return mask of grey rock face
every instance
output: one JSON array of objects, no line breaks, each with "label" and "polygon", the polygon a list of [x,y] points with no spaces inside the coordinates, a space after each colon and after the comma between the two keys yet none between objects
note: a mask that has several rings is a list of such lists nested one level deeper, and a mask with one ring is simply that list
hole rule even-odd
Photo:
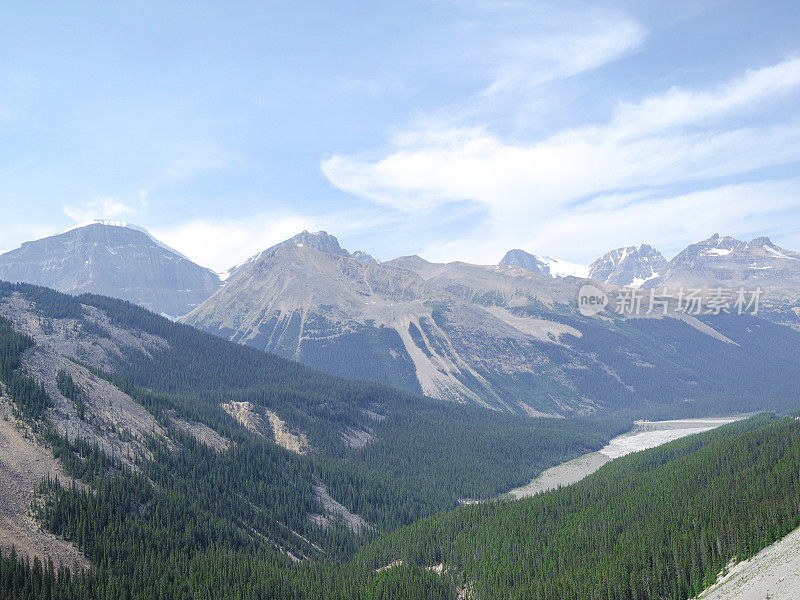
[{"label": "grey rock face", "polygon": [[590,265],[589,272],[589,277],[598,281],[614,285],[638,287],[647,282],[665,273],[667,269],[667,262],[661,253],[649,245],[644,245],[623,247],[609,252]]},{"label": "grey rock face", "polygon": [[20,248],[0,255],[0,280],[29,283],[53,288],[70,294],[95,293],[127,300],[159,313],[177,318],[189,312],[216,291],[221,285],[219,278],[211,271],[201,267],[156,241],[143,231],[129,227],[96,223],[39,240],[25,243]]},{"label": "grey rock face", "polygon": [[349,257],[350,253],[340,247],[338,239],[324,231],[314,232],[303,231],[303,232],[267,251],[268,252],[280,246],[294,245],[299,247],[306,246],[315,250],[331,255]]},{"label": "grey rock face", "polygon": [[359,250],[351,253],[341,247],[337,238],[324,231],[312,232],[304,231],[263,251],[240,265],[234,267],[229,270],[227,280],[232,279],[235,275],[246,267],[259,261],[265,260],[277,253],[279,249],[288,247],[307,248],[332,256],[348,258],[354,258],[362,262],[370,264],[379,264],[379,261],[367,253]]},{"label": "grey rock face", "polygon": [[549,266],[538,257],[520,249],[514,249],[507,252],[499,264],[502,266],[512,266],[522,268],[545,275],[551,275]]}]

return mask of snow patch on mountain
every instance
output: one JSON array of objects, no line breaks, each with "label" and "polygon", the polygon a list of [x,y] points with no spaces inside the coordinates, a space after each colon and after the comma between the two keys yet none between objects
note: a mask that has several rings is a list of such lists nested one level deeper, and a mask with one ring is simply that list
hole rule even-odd
[{"label": "snow patch on mountain", "polygon": [[583,265],[560,259],[547,256],[540,256],[540,260],[548,266],[551,276],[558,278],[562,278],[571,276],[581,278],[588,278],[589,272],[589,266]]},{"label": "snow patch on mountain", "polygon": [[637,246],[629,246],[616,249],[609,252],[592,263],[589,269],[589,277],[608,284],[638,288],[650,281],[655,279],[667,269],[667,261],[659,251],[645,243]]},{"label": "snow patch on mountain", "polygon": [[548,256],[544,256],[532,254],[520,249],[509,250],[498,264],[500,266],[511,266],[525,269],[536,272],[556,278],[572,277],[587,278],[589,274],[589,267],[568,261]]},{"label": "snow patch on mountain", "polygon": [[707,249],[706,254],[718,256],[727,256],[733,252],[733,249],[727,248],[729,249],[721,248],[712,248],[708,250]]}]

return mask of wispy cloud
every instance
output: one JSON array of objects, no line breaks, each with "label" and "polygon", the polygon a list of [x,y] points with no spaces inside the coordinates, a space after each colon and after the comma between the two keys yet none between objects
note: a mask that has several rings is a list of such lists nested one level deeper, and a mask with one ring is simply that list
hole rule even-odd
[{"label": "wispy cloud", "polygon": [[257,215],[249,218],[235,219],[197,219],[172,226],[154,229],[152,233],[159,239],[175,248],[200,265],[222,272],[267,248],[296,234],[305,229],[314,229],[315,223],[310,219],[293,215],[280,216],[268,215]]},{"label": "wispy cloud", "polygon": [[715,89],[698,91],[673,88],[666,93],[648,98],[636,104],[623,103],[618,106],[611,127],[621,135],[638,135],[688,125],[708,125],[709,121],[744,111],[763,110],[762,102],[795,91],[800,85],[800,58],[794,58],[771,66],[755,70],[748,70],[743,76],[728,82]]},{"label": "wispy cloud", "polygon": [[747,240],[760,235],[771,235],[775,241],[789,248],[800,248],[800,234],[794,229],[787,231],[784,225],[796,211],[800,194],[800,179],[731,184],[679,195],[669,195],[641,200],[640,194],[607,196],[573,210],[563,210],[546,213],[534,222],[523,221],[517,226],[495,220],[486,223],[481,236],[436,242],[423,251],[424,257],[436,261],[447,261],[455,258],[480,263],[494,264],[512,247],[522,247],[587,264],[617,245],[653,243],[669,258],[690,243],[704,239],[716,232],[737,236]]},{"label": "wispy cloud", "polygon": [[501,40],[487,52],[499,64],[492,83],[485,90],[486,95],[492,95],[522,86],[536,86],[552,80],[570,77],[582,72],[597,68],[619,58],[638,47],[645,39],[647,31],[641,24],[627,16],[584,8],[580,14],[561,8],[547,7],[543,13],[541,5],[532,10],[526,7],[515,16],[524,27],[525,31],[510,39]]},{"label": "wispy cloud", "polygon": [[[558,233],[566,215],[578,215],[575,222],[580,223],[580,207],[585,206],[591,227],[613,229],[617,216],[634,209],[645,219],[647,202],[660,196],[662,187],[740,176],[762,168],[800,161],[800,120],[764,122],[763,105],[797,93],[800,86],[800,60],[794,59],[748,72],[724,84],[702,90],[672,89],[639,102],[618,105],[606,124],[566,129],[539,141],[525,143],[506,141],[484,127],[458,127],[409,130],[393,138],[394,150],[378,158],[334,155],[322,162],[322,170],[336,188],[408,212],[421,212],[438,205],[468,202],[484,207],[497,231],[514,232],[518,239],[552,243],[543,232],[548,227]],[[733,218],[744,219],[747,201],[732,204]],[[611,208],[599,206],[597,196],[618,206]],[[760,118],[747,120],[751,113]]]},{"label": "wispy cloud", "polygon": [[[350,210],[345,212],[339,211],[311,214],[302,214],[283,211],[265,212],[238,218],[205,218],[182,221],[170,226],[151,228],[151,232],[158,238],[199,264],[219,272],[223,272],[268,248],[291,237],[304,230],[314,231],[325,230],[339,237],[340,242],[351,236],[357,237],[365,232],[397,225],[396,216],[381,211],[367,210]],[[380,248],[363,248],[374,253]]]}]

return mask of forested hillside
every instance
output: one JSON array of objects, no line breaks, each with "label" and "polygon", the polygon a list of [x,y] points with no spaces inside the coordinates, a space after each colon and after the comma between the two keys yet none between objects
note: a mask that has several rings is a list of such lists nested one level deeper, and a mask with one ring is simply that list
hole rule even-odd
[{"label": "forested hillside", "polygon": [[411,566],[443,565],[456,587],[469,589],[476,599],[572,599],[579,600],[668,599],[682,600],[694,596],[713,583],[729,561],[746,559],[800,525],[800,419],[762,415],[611,462],[590,477],[572,486],[518,502],[496,502],[473,505],[425,520],[388,536],[359,554],[355,562],[365,570],[392,564]]},{"label": "forested hillside", "polygon": [[[172,322],[125,302],[94,296],[71,297],[33,286],[2,284],[0,296],[0,346],[2,350],[2,380],[20,418],[40,443],[49,446],[79,486],[51,479],[43,481],[33,512],[47,529],[74,543],[94,566],[86,575],[68,575],[34,562],[28,575],[15,575],[11,589],[31,577],[21,597],[33,594],[42,581],[62,588],[54,597],[131,598],[217,598],[221,589],[239,590],[230,597],[313,597],[325,589],[340,589],[340,598],[361,597],[372,585],[388,590],[404,581],[441,590],[447,587],[438,576],[415,570],[341,579],[342,563],[366,542],[427,515],[455,507],[462,498],[488,498],[526,480],[556,462],[600,446],[630,425],[626,418],[569,420],[529,419],[415,396],[382,386],[336,379],[277,357],[228,342]],[[143,407],[155,419],[143,435],[112,422],[99,426],[108,396],[91,396],[102,380]],[[291,434],[308,441],[303,450],[289,451],[259,429],[248,428],[223,407],[235,404],[276,416]],[[92,430],[101,434],[90,442],[73,432]]]},{"label": "forested hillside", "polygon": [[[46,477],[31,510],[42,527],[77,545],[92,567],[73,571],[6,551],[0,558],[0,589],[7,598],[142,599],[282,598],[387,599],[517,598],[632,599],[689,598],[709,584],[733,557],[745,558],[800,525],[800,421],[764,415],[616,461],[574,486],[518,502],[492,501],[455,508],[460,499],[492,496],[567,457],[595,448],[629,425],[626,419],[530,419],[418,397],[373,384],[350,382],[178,325],[125,302],[95,296],[69,297],[39,287],[5,285],[0,290],[0,376],[20,421],[59,458],[76,485]],[[122,454],[76,436],[62,435],[64,409],[89,426],[99,417],[92,390],[99,380],[109,382],[155,417],[142,452]],[[232,402],[274,412],[308,445],[292,452],[223,409]],[[40,368],[57,348],[61,357],[47,373]],[[80,379],[87,366],[98,380]],[[135,434],[117,428],[115,434],[126,440]]]}]

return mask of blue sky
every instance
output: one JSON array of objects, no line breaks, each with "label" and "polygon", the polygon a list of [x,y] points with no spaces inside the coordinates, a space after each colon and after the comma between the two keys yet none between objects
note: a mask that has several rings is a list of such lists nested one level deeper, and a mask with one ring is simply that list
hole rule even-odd
[{"label": "blue sky", "polygon": [[415,252],[429,259],[494,263],[512,246],[583,263],[614,247],[648,241],[670,256],[686,245],[717,232],[748,238],[766,234],[785,247],[800,250],[800,12],[795,2],[569,2],[438,0],[426,2],[5,2],[0,23],[0,244],[4,250],[96,217],[134,221],[200,263],[221,270],[303,229],[324,229],[338,236],[346,248],[367,250],[383,260]]}]

